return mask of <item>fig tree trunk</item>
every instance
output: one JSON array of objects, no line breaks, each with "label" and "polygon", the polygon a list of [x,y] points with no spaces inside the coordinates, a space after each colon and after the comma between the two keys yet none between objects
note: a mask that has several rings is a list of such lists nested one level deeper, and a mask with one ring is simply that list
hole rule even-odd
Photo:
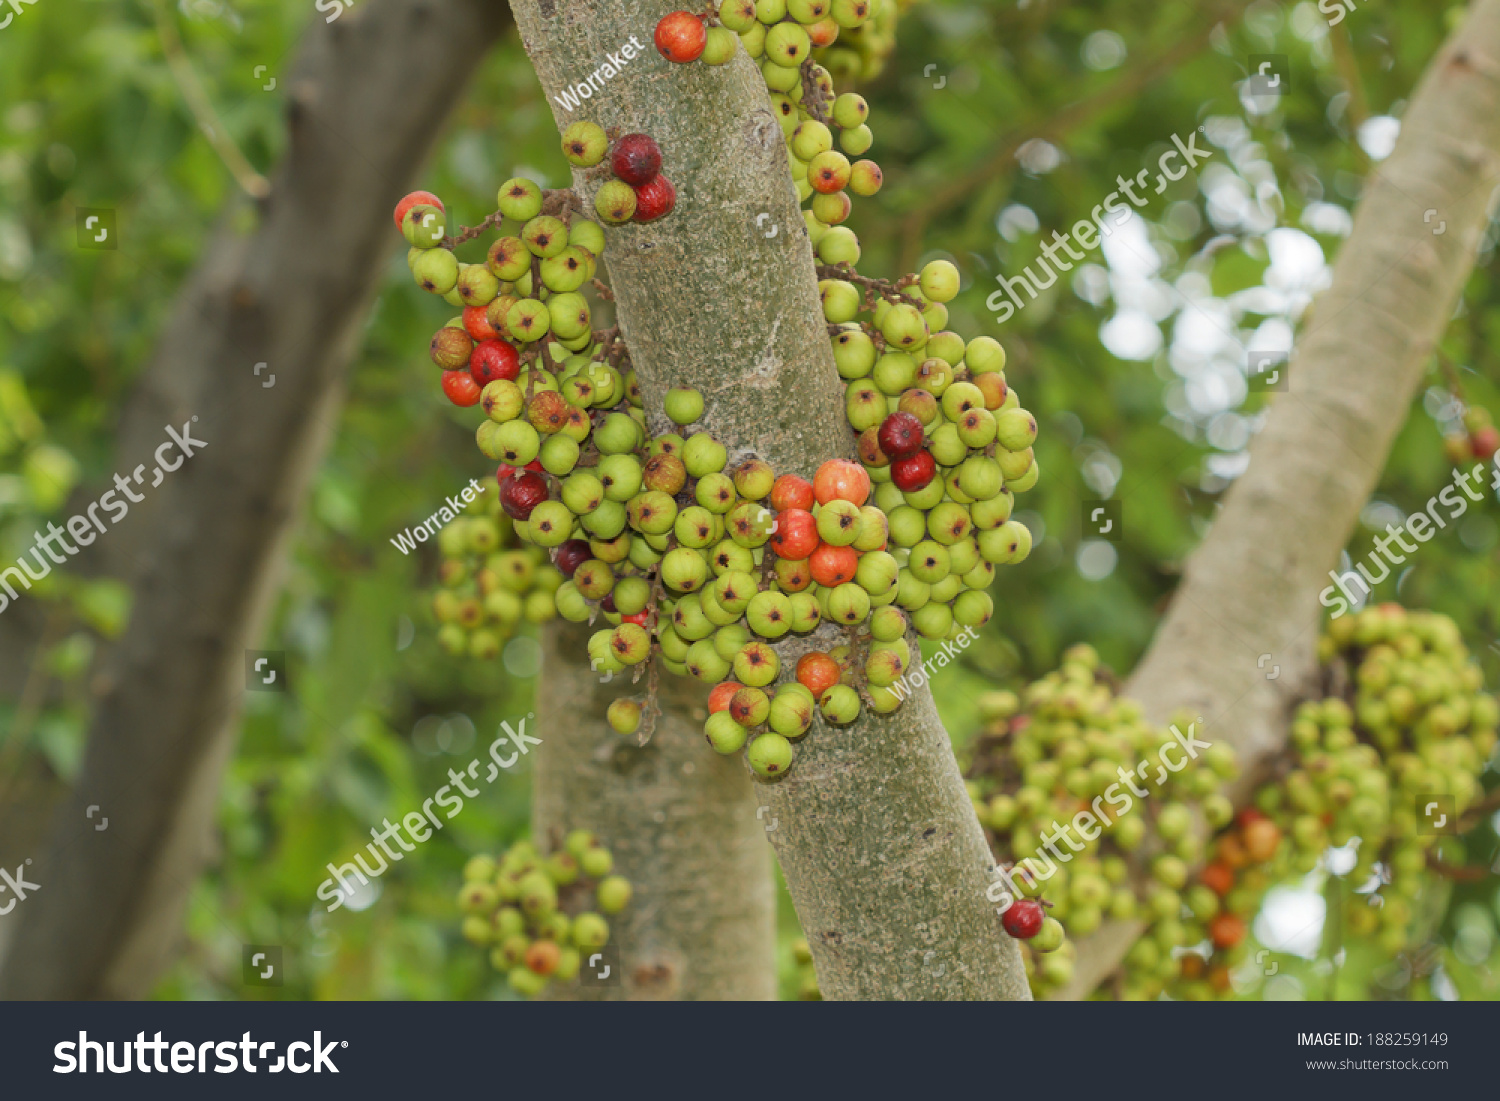
[{"label": "fig tree trunk", "polygon": [[[654,427],[663,430],[662,397],[669,387],[696,387],[706,398],[702,424],[729,448],[731,464],[753,453],[783,471],[809,478],[825,459],[853,457],[854,447],[819,300],[811,248],[803,226],[778,123],[757,66],[742,53],[725,66],[670,65],[651,48],[655,23],[676,5],[671,2],[513,0],[512,9],[560,128],[583,117],[620,132],[649,132],[663,148],[663,172],[678,189],[675,211],[657,222],[606,229],[606,256],[621,325]],[[993,863],[929,692],[924,686],[899,711],[839,729],[815,721],[785,779],[753,787],[813,954],[825,998],[1029,998],[1020,956],[984,895]],[[560,98],[613,58],[626,63],[571,111]],[[599,174],[576,172],[575,182],[590,208]],[[703,744],[699,768],[718,767]],[[643,51],[629,60],[619,56],[627,44]]]},{"label": "fig tree trunk", "polygon": [[613,923],[622,966],[620,986],[579,986],[570,996],[586,998],[717,1000],[769,1000],[776,995],[774,893],[769,853],[747,773],[740,764],[709,752],[700,730],[707,711],[701,684],[684,678],[663,675],[659,697],[662,713],[647,746],[615,733],[603,717],[611,699],[640,691],[623,675],[604,680],[588,667],[585,627],[560,622],[545,632],[545,658],[537,706],[539,745],[534,784],[533,823],[537,838],[556,838],[572,828],[593,829],[614,853],[617,868],[634,886],[633,902]]}]

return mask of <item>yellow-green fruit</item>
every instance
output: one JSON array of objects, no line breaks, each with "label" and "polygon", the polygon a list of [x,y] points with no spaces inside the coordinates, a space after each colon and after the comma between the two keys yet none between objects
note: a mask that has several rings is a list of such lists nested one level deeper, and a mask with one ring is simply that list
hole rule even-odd
[{"label": "yellow-green fruit", "polygon": [[642,709],[637,701],[629,699],[617,699],[610,704],[607,711],[607,721],[616,732],[622,734],[633,734],[640,726]]},{"label": "yellow-green fruit", "polygon": [[596,892],[596,901],[600,910],[607,914],[620,913],[628,904],[634,891],[628,880],[618,875],[611,875],[600,882]]}]

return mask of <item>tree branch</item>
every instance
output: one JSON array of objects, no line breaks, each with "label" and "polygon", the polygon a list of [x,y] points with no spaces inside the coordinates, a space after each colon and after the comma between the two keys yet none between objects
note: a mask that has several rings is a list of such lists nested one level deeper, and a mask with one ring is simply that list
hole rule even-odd
[{"label": "tree branch", "polygon": [[[1321,591],[1377,480],[1472,265],[1489,217],[1489,199],[1500,178],[1500,0],[1481,0],[1436,56],[1410,102],[1396,149],[1369,181],[1334,269],[1332,286],[1315,302],[1292,357],[1288,391],[1273,403],[1244,475],[1232,486],[1206,539],[1188,561],[1184,577],[1152,645],[1126,689],[1156,722],[1183,708],[1206,716],[1209,739],[1233,745],[1246,769],[1229,794],[1244,804],[1284,743],[1290,710],[1315,686]],[[1103,949],[1103,933],[1081,944],[1073,997],[1092,988],[1117,965],[1128,939]],[[1282,674],[1269,681],[1257,658],[1271,653]]]},{"label": "tree branch", "polygon": [[621,986],[570,989],[569,997],[606,999],[768,1000],[775,999],[774,898],[767,833],[756,813],[749,779],[740,763],[706,751],[699,714],[706,709],[701,684],[682,678],[663,676],[659,696],[662,707],[651,742],[644,746],[614,732],[604,718],[610,700],[640,691],[619,675],[603,685],[586,660],[587,627],[559,622],[544,631],[544,659],[537,708],[542,746],[538,747],[532,812],[534,837],[578,827],[594,830],[615,854],[617,871],[631,879],[634,901],[613,923],[623,973]]},{"label": "tree branch", "polygon": [[[241,239],[230,217],[186,283],[155,355],[124,416],[118,442],[119,468],[132,469],[166,438],[162,425],[184,426],[207,445],[136,506],[105,547],[110,561],[126,547],[137,579],[133,618],[96,683],[97,700],[80,777],[54,822],[51,846],[32,871],[45,888],[18,911],[19,924],[0,976],[0,998],[139,998],[147,993],[178,938],[182,906],[207,850],[220,771],[229,755],[242,693],[244,652],[262,630],[275,589],[276,567],[338,407],[342,380],[393,243],[389,211],[434,141],[471,72],[505,27],[504,9],[486,0],[370,0],[332,26],[316,21],[289,82],[289,150],[256,230]],[[94,803],[110,817],[108,831],[79,833]],[[278,376],[272,389],[252,369],[261,360]]]},{"label": "tree branch", "polygon": [[185,52],[175,24],[164,0],[153,0],[154,16],[168,67],[188,107],[208,141],[237,183],[253,199],[265,199],[270,193],[270,183],[250,165],[221,122]]},{"label": "tree branch", "polygon": [[1198,31],[1175,42],[1170,48],[1140,60],[1106,87],[1004,135],[984,160],[924,194],[921,202],[902,219],[899,271],[913,270],[922,251],[927,228],[936,217],[971,194],[978,187],[1009,172],[1016,153],[1026,142],[1042,138],[1054,140],[1110,109],[1135,97],[1139,92],[1171,74],[1183,62],[1202,51],[1219,25],[1237,23],[1247,5],[1241,0],[1212,9]]}]

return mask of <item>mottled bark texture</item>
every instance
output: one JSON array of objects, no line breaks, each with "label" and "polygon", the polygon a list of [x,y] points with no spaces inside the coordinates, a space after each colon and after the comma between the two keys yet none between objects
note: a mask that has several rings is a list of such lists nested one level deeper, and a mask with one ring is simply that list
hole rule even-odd
[{"label": "mottled bark texture", "polygon": [[[1500,0],[1481,0],[1435,58],[1404,113],[1398,144],[1369,180],[1355,214],[1353,231],[1336,258],[1332,286],[1315,301],[1290,361],[1289,392],[1276,396],[1264,429],[1252,445],[1249,468],[1230,490],[1207,538],[1190,558],[1180,586],[1153,645],[1126,687],[1154,720],[1165,722],[1180,708],[1205,718],[1209,740],[1233,745],[1246,769],[1231,793],[1240,803],[1248,799],[1269,761],[1284,745],[1290,712],[1314,683],[1321,593],[1381,472],[1474,260],[1500,173]],[[1082,944],[1073,997],[1088,991],[1116,966],[1133,938],[1102,935]]]},{"label": "mottled bark texture", "polygon": [[[473,69],[509,22],[497,0],[366,0],[331,26],[317,19],[287,80],[289,148],[253,230],[242,236],[225,225],[182,290],[155,356],[122,421],[115,469],[152,468],[153,450],[184,424],[206,446],[144,498],[108,543],[112,557],[127,546],[135,599],[130,624],[98,679],[88,745],[78,781],[56,817],[51,841],[29,872],[43,888],[3,921],[17,925],[0,977],[0,998],[138,998],[147,994],[178,939],[184,900],[207,855],[221,771],[229,756],[244,686],[244,655],[265,624],[284,547],[338,408],[342,379],[394,245],[389,213],[434,142]],[[96,833],[86,811],[97,803],[109,827]],[[277,379],[270,389],[252,368],[263,360]]]},{"label": "mottled bark texture", "polygon": [[[743,53],[725,67],[668,64],[650,46],[655,23],[676,5],[669,0],[605,0],[601,3],[512,0],[518,24],[560,127],[583,117],[621,132],[646,131],[662,144],[665,173],[678,188],[677,209],[659,222],[606,229],[606,255],[621,323],[654,425],[661,425],[661,397],[670,386],[695,386],[705,395],[704,427],[729,446],[732,461],[753,452],[783,471],[809,476],[827,458],[853,456],[853,444],[817,296],[816,277],[781,138],[761,76]],[[924,686],[893,716],[868,715],[846,730],[815,723],[786,779],[754,786],[786,879],[812,949],[822,991],[827,998],[1028,998],[1020,957],[984,895],[993,863],[965,793],[949,741]],[[571,112],[554,97],[580,83],[632,38],[646,49]],[[603,171],[574,173],[590,208]]]},{"label": "mottled bark texture", "polygon": [[573,996],[590,999],[770,1000],[776,996],[774,896],[770,852],[745,769],[739,763],[708,752],[701,732],[707,706],[700,683],[664,674],[658,696],[663,712],[646,747],[613,732],[603,717],[610,700],[643,692],[646,684],[632,685],[627,673],[602,681],[583,659],[589,628],[560,623],[546,632],[542,685],[537,704],[539,737],[532,818],[536,837],[558,840],[571,828],[593,829],[615,854],[615,870],[632,880],[634,902],[612,922],[623,984],[616,986],[581,986]]}]

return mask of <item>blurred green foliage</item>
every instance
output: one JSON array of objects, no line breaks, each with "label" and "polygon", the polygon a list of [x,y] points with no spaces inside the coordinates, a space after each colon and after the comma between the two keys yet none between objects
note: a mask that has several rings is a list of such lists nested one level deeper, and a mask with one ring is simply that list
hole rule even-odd
[{"label": "blurred green foliage", "polygon": [[[998,615],[964,669],[948,669],[938,698],[957,738],[973,727],[974,699],[983,688],[1037,678],[1070,642],[1089,640],[1116,670],[1129,670],[1144,648],[1181,567],[1238,470],[1266,397],[1246,394],[1244,349],[1284,346],[1337,249],[1364,176],[1387,150],[1405,101],[1456,14],[1417,0],[1363,6],[1332,30],[1314,4],[983,3],[931,0],[902,16],[899,47],[865,93],[887,184],[879,201],[860,203],[853,218],[872,275],[943,254],[959,264],[967,289],[951,306],[951,328],[1000,337],[1011,356],[1010,378],[1040,421],[1042,478],[1022,517],[1046,538],[996,586]],[[238,997],[241,944],[285,944],[288,982],[276,998],[500,997],[502,985],[459,939],[453,896],[466,855],[513,841],[529,815],[526,765],[505,776],[414,857],[388,871],[368,909],[327,914],[313,895],[326,870],[364,845],[371,823],[411,811],[487,745],[501,719],[526,713],[534,678],[452,662],[437,651],[423,596],[436,564],[430,545],[405,558],[388,540],[486,467],[421,352],[446,311],[410,283],[393,234],[388,282],[370,318],[332,450],[319,471],[266,648],[288,650],[295,695],[252,694],[222,796],[219,859],[193,892],[186,950],[158,991],[163,997]],[[147,6],[43,0],[0,31],[0,562],[12,560],[69,496],[110,477],[115,418],[234,185],[182,102]],[[181,0],[171,12],[223,124],[254,167],[269,174],[284,145],[283,82],[301,32],[321,18],[309,2]],[[523,173],[556,187],[567,180],[552,118],[514,33],[487,61],[421,178],[465,225],[489,213],[498,181]],[[84,681],[96,637],[119,631],[129,594],[59,573],[33,597],[55,609],[40,667],[61,700],[17,727],[17,700],[0,699],[1,751],[39,753],[65,780],[77,765],[86,715]],[[1002,326],[986,306],[998,273],[1013,274],[1144,166],[1197,127],[1214,157],[1146,204],[1116,247],[1096,251]],[[1497,532],[1492,501],[1434,539],[1378,596],[1452,615],[1494,679],[1500,592],[1493,575]],[[1452,389],[1435,362],[1349,554],[1362,556],[1394,510],[1418,509],[1449,477],[1441,442]],[[1496,880],[1458,884],[1432,951],[1462,997],[1494,997]],[[1442,347],[1470,405],[1500,408],[1489,340],[1500,320],[1492,273],[1493,230]],[[1124,537],[1117,545],[1082,539],[1081,502],[1095,497],[1124,501]],[[118,251],[79,251],[73,216],[79,206],[117,210]],[[1250,55],[1284,57],[1287,90],[1270,106],[1246,95]],[[1487,827],[1470,836],[1470,864],[1493,861],[1497,838]],[[1349,959],[1356,994],[1392,961]],[[1395,996],[1431,996],[1431,982],[1392,988]],[[784,987],[796,981],[783,944]],[[1318,996],[1310,961],[1305,996]]]}]

